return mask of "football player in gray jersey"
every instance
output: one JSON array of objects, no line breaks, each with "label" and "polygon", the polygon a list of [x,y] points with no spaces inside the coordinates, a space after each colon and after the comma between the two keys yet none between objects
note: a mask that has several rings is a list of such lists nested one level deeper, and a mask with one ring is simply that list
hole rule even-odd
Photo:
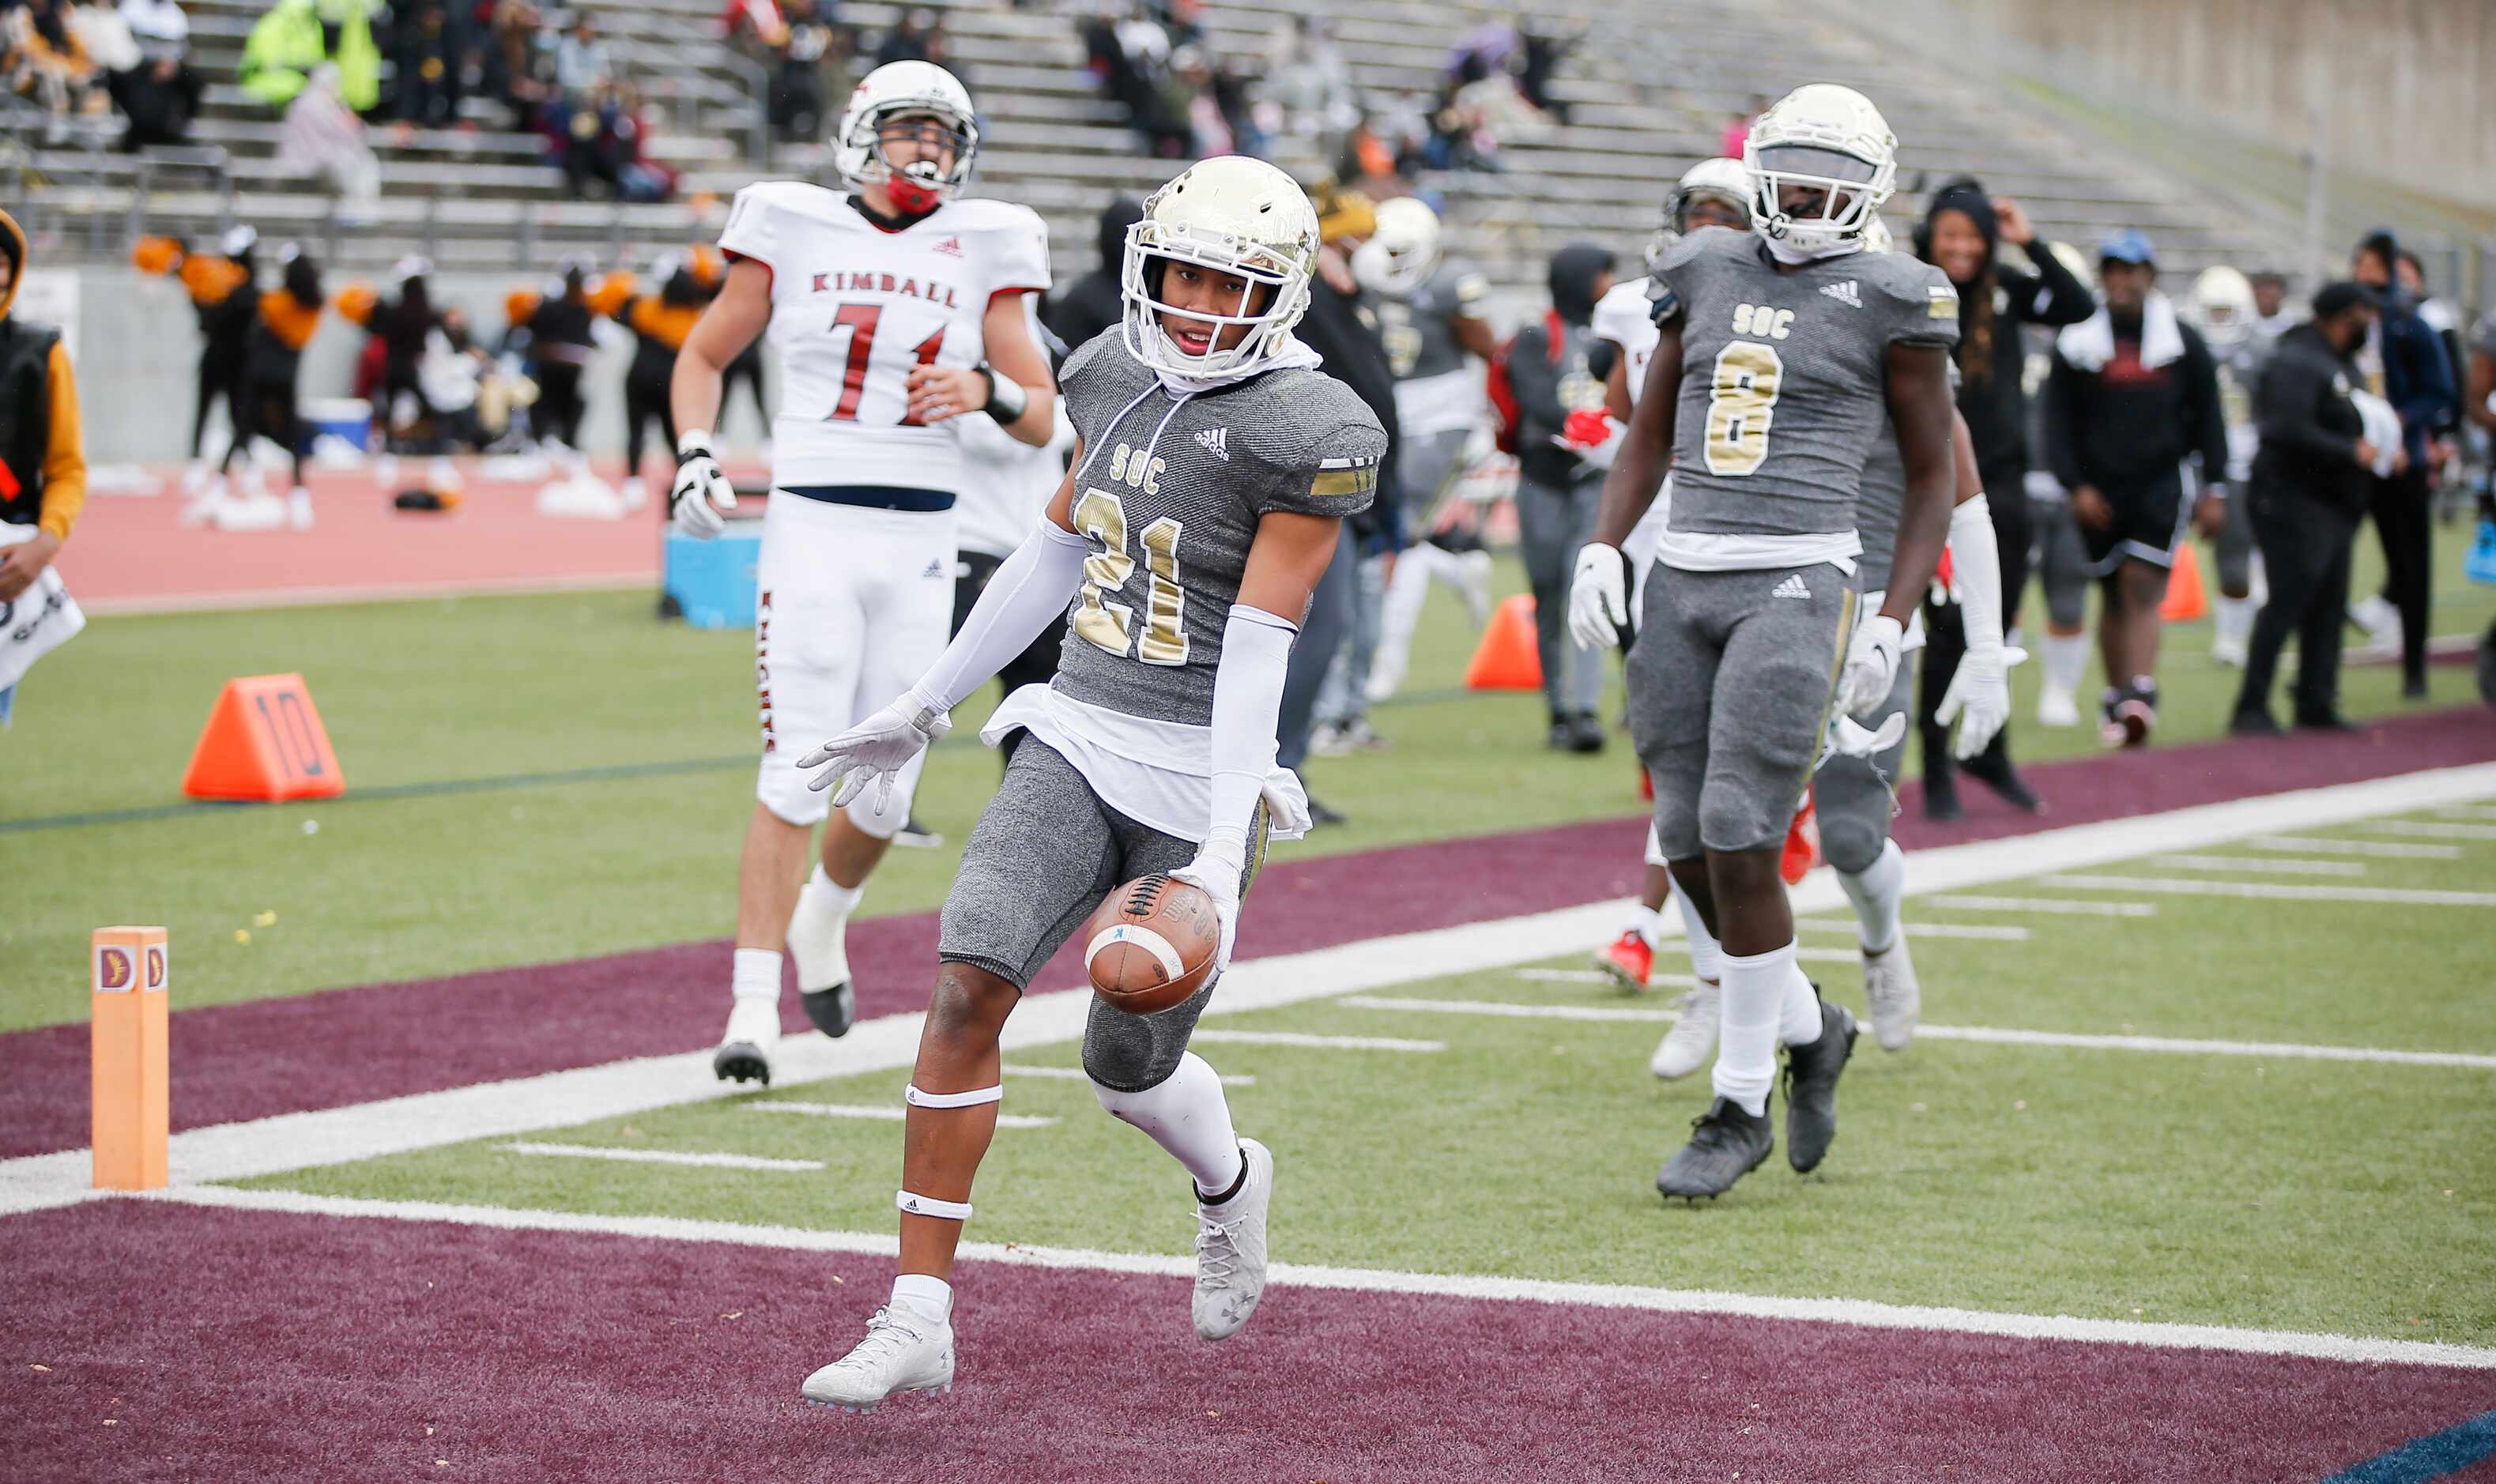
[{"label": "football player in gray jersey", "polygon": [[1338,543],[1340,522],[1371,502],[1387,439],[1376,417],[1291,334],[1305,309],[1320,238],[1316,213],[1290,176],[1259,161],[1228,156],[1195,164],[1153,196],[1127,239],[1121,277],[1124,323],[1075,353],[1062,369],[1063,396],[1080,440],[1075,465],[1032,535],[1000,569],[940,662],[890,705],[799,761],[841,800],[878,788],[949,728],[948,712],[1061,613],[1070,625],[1054,682],[1018,691],[994,715],[983,738],[1027,731],[974,831],[941,918],[938,974],[906,1103],[899,1278],[861,1344],[805,1381],[807,1400],[866,1410],[896,1391],[944,1389],[954,1376],[950,1273],[1003,1093],[998,1036],[1032,976],[1112,888],[1147,873],[1168,873],[1212,894],[1222,923],[1215,979],[1178,1006],[1145,1017],[1092,1001],[1081,1059],[1104,1109],[1147,1134],[1188,1169],[1199,1228],[1193,1323],[1202,1339],[1222,1340],[1245,1325],[1264,1289],[1274,1157],[1234,1130],[1219,1076],[1187,1044],[1231,952],[1240,901],[1268,834],[1287,839],[1307,828],[1305,795],[1275,760],[1277,714],[1295,626]]},{"label": "football player in gray jersey", "polygon": [[[1941,557],[1954,482],[1946,352],[1957,335],[1956,294],[1938,270],[1895,255],[1863,252],[1865,231],[1893,188],[1896,139],[1870,102],[1847,87],[1812,83],[1789,95],[1756,122],[1744,154],[1754,188],[1752,232],[1701,232],[1674,246],[1658,268],[1660,340],[1607,487],[1595,537],[1578,558],[1571,619],[1580,644],[1616,644],[1630,582],[1619,545],[1654,498],[1669,456],[1675,487],[1628,669],[1633,735],[1654,781],[1658,841],[1726,952],[1715,1099],[1657,1179],[1666,1195],[1717,1195],[1764,1159],[1774,1144],[1766,1111],[1779,1042],[1789,1047],[1788,1159],[1800,1172],[1817,1167],[1835,1133],[1835,1085],[1856,1036],[1853,1016],[1824,1003],[1796,966],[1792,911],[1777,868],[1787,826],[1822,745],[1830,705],[1854,714],[1886,697],[1894,684],[1906,626]],[[1880,613],[1856,625],[1856,501],[1860,471],[1885,414],[1893,421],[1908,479],[1889,589]]]}]

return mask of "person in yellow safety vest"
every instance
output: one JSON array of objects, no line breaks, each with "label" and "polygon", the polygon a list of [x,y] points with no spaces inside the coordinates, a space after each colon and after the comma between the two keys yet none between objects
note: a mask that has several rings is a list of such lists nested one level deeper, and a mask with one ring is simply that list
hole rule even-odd
[{"label": "person in yellow safety vest", "polygon": [[314,69],[328,61],[340,68],[339,92],[346,105],[359,114],[370,111],[379,102],[380,55],[368,22],[370,0],[280,0],[254,25],[248,37],[238,70],[238,81],[246,93],[274,108],[282,108],[303,90]]}]

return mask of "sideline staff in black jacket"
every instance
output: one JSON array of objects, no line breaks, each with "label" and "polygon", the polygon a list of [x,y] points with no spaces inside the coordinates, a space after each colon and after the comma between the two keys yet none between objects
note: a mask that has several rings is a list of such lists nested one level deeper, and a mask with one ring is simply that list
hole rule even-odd
[{"label": "sideline staff in black jacket", "polygon": [[2359,378],[2354,357],[2375,322],[2374,301],[2359,284],[2327,285],[2314,298],[2314,321],[2284,332],[2257,386],[2256,407],[2261,442],[2245,497],[2269,581],[2269,598],[2257,618],[2231,729],[2240,734],[2278,734],[2267,704],[2279,656],[2291,632],[2296,633],[2301,652],[2293,719],[2301,727],[2344,728],[2336,704],[2343,620],[2356,535],[2374,482],[2368,468],[2379,452],[2363,436],[2363,420],[2350,394]]}]

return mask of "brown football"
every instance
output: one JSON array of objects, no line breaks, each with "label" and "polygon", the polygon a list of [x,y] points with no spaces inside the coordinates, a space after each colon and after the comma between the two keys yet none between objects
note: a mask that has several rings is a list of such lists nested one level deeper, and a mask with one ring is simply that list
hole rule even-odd
[{"label": "brown football", "polygon": [[1195,885],[1156,872],[1117,887],[1098,908],[1084,928],[1084,958],[1094,990],[1116,1008],[1147,1015],[1173,1007],[1201,989],[1213,972],[1219,944],[1219,915],[1211,896]]}]

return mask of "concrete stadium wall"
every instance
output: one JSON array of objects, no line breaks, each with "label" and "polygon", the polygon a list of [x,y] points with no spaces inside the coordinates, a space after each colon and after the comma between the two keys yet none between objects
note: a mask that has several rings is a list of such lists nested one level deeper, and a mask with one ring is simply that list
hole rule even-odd
[{"label": "concrete stadium wall", "polygon": [[[164,463],[187,457],[201,341],[194,312],[178,285],[128,268],[78,268],[76,361],[90,463]],[[629,343],[603,347],[586,377],[589,413],[582,439],[592,452],[619,455],[623,448],[622,384],[632,355]],[[348,395],[365,332],[332,316],[326,319],[304,356],[299,393],[306,398]],[[432,281],[437,303],[463,307],[480,341],[489,345],[504,329],[503,299],[518,280],[512,276],[444,274]],[[738,394],[723,431],[730,448],[750,448],[764,436],[744,394]],[[644,451],[655,479],[661,459],[672,464],[672,450]],[[348,280],[332,273],[328,284],[333,293]]]},{"label": "concrete stadium wall", "polygon": [[2333,162],[2427,194],[2496,208],[2496,3],[2474,0],[1949,0],[1957,11],[2015,44],[2035,48],[2049,75],[2104,98],[2139,99],[2161,115],[2203,115],[2301,152],[2311,139],[2310,104],[2320,97],[2326,107],[2328,146]]}]

